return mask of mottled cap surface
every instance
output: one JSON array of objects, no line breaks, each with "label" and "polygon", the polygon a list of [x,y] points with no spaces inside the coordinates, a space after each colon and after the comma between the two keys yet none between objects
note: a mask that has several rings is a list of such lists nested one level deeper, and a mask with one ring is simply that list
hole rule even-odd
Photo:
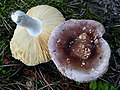
[{"label": "mottled cap surface", "polygon": [[85,82],[96,79],[104,73],[107,69],[109,62],[110,54],[111,52],[108,44],[102,37],[102,36],[105,32],[104,28],[102,24],[96,21],[92,20],[76,20],[72,19],[65,22],[60,25],[53,31],[52,32],[49,39],[49,44],[48,42],[50,54],[54,63],[55,63],[58,69],[61,73],[69,78],[74,80],[76,81]]}]

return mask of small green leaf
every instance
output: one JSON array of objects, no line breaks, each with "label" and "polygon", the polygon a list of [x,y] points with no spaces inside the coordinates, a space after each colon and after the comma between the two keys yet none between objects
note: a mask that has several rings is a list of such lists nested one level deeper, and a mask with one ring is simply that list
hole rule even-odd
[{"label": "small green leaf", "polygon": [[108,85],[109,84],[105,83],[104,82],[102,90],[108,90]]},{"label": "small green leaf", "polygon": [[97,85],[96,81],[91,81],[89,85],[90,90],[96,90],[97,89]]},{"label": "small green leaf", "polygon": [[100,81],[98,81],[98,85],[97,88],[98,90],[102,90],[102,82]]},{"label": "small green leaf", "polygon": [[116,90],[116,89],[113,85],[112,87],[111,85],[110,90]]},{"label": "small green leaf", "polygon": [[75,84],[80,85],[80,82],[78,81],[75,82],[77,83]]}]

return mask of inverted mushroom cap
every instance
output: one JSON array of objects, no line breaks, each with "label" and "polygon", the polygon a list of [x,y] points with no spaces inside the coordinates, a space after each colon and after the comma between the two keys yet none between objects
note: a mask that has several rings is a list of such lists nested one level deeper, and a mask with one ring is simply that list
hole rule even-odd
[{"label": "inverted mushroom cap", "polygon": [[[49,36],[54,28],[60,24],[60,23],[64,21],[64,18],[62,14],[56,8],[46,5],[38,5],[40,6],[32,7],[32,8],[28,10],[27,15],[31,18],[35,19],[36,21],[40,21],[40,25],[39,25],[38,24],[38,28],[33,24],[34,29],[29,32],[29,34],[26,27],[20,27],[25,25],[18,22],[20,22],[22,18],[26,18],[24,14],[19,11],[18,11],[14,14],[11,16],[14,22],[18,23],[20,26],[19,26],[17,25],[16,29],[15,29],[13,37],[10,42],[10,47],[12,54],[13,57],[20,60],[25,64],[31,66],[38,65],[36,64],[43,63],[50,60],[51,58],[48,51],[48,40]],[[32,36],[35,27],[37,29],[39,29],[39,27],[40,26],[41,29],[39,34],[35,36]],[[22,16],[15,17],[15,14],[21,14],[24,16],[20,17]],[[25,21],[24,19],[22,22],[26,24],[27,25],[28,24],[32,22],[32,21],[27,23],[27,22],[25,23]]]},{"label": "inverted mushroom cap", "polygon": [[48,44],[49,50],[53,61],[57,67],[60,72],[65,76],[76,81],[84,82],[88,82],[92,80],[94,80],[101,76],[102,74],[106,72],[107,69],[109,64],[109,60],[111,52],[110,48],[108,44],[102,37],[102,36],[105,32],[104,27],[99,22],[92,20],[76,20],[72,19],[67,21],[66,21],[60,25],[54,30],[52,32],[49,39]]}]

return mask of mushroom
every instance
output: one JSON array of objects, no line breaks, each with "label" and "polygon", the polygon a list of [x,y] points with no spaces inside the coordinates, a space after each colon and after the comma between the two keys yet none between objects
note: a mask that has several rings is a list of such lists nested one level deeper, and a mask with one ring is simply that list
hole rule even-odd
[{"label": "mushroom", "polygon": [[12,54],[13,57],[20,60],[25,64],[29,66],[32,66],[49,61],[51,59],[50,55],[48,51],[48,40],[49,36],[54,28],[64,21],[64,18],[62,14],[56,8],[46,5],[40,5],[38,6],[30,8],[26,14],[23,12],[19,10],[15,12],[12,13],[11,17],[12,19],[17,25],[16,29],[15,29],[13,37],[10,42],[10,47]]},{"label": "mushroom", "polygon": [[60,25],[54,30],[52,32],[49,38],[48,44],[48,48],[53,61],[60,72],[65,76],[76,81],[84,82],[88,82],[96,79],[103,75],[107,70],[109,64],[109,60],[111,52],[110,48],[108,44],[102,37],[102,36],[105,32],[105,30],[102,24],[96,21],[92,20],[79,20],[71,19],[67,21],[66,21]]}]

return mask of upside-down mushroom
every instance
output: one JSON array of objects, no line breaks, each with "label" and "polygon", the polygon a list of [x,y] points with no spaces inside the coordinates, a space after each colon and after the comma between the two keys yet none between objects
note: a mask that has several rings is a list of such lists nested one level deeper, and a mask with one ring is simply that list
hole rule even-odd
[{"label": "upside-down mushroom", "polygon": [[48,40],[49,36],[54,28],[64,21],[64,18],[62,14],[56,8],[46,5],[40,5],[38,6],[30,8],[26,14],[23,12],[18,10],[18,11],[12,13],[11,17],[12,19],[17,25],[16,29],[15,29],[13,37],[10,42],[10,47],[12,54],[13,57],[20,60],[25,64],[31,66],[32,66],[49,61],[51,59],[50,55],[48,51]]},{"label": "upside-down mushroom", "polygon": [[72,19],[67,21],[66,21],[60,25],[54,30],[52,32],[49,39],[48,44],[49,51],[53,61],[60,72],[65,76],[76,81],[84,82],[88,82],[92,80],[94,80],[103,75],[107,70],[109,64],[109,60],[111,52],[110,48],[108,44],[102,37],[102,36],[105,32],[105,30],[102,24],[96,21],[92,20],[78,20]]}]

